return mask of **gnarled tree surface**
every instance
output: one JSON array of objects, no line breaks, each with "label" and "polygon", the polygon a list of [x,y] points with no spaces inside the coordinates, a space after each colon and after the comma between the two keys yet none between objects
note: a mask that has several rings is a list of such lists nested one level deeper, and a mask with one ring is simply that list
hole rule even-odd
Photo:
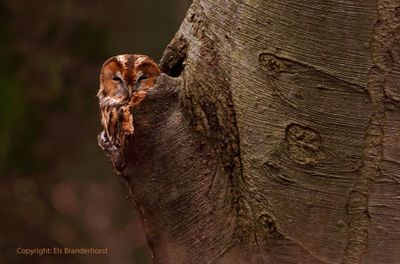
[{"label": "gnarled tree surface", "polygon": [[165,51],[161,64],[164,73],[142,103],[133,112],[135,133],[124,150],[126,169],[120,177],[128,188],[141,216],[155,263],[291,263],[400,264],[400,2],[396,0],[247,0],[239,1],[217,0],[195,0],[175,37]]}]

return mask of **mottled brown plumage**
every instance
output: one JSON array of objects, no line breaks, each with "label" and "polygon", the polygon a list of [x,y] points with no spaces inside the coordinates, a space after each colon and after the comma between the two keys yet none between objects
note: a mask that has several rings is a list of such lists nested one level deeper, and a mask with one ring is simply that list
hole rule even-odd
[{"label": "mottled brown plumage", "polygon": [[103,65],[100,76],[100,88],[98,94],[101,116],[101,121],[105,131],[100,136],[102,141],[106,141],[118,149],[124,146],[126,135],[132,135],[134,131],[133,124],[133,118],[131,114],[131,108],[141,102],[144,98],[148,89],[153,88],[160,73],[158,65],[147,56],[143,55],[129,54],[123,54],[108,59]]}]

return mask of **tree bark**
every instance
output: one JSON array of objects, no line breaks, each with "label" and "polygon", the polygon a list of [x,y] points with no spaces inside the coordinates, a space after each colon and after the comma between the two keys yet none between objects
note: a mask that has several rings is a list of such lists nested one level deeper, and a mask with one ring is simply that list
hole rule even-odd
[{"label": "tree bark", "polygon": [[294,263],[391,264],[400,263],[400,4],[397,0],[301,0],[279,1],[249,0],[239,1],[217,0],[195,0],[175,37],[167,48],[161,61],[163,73],[139,107],[133,110],[134,134],[123,151],[126,169],[119,177],[125,183],[142,218],[148,241],[154,255],[154,263]]}]

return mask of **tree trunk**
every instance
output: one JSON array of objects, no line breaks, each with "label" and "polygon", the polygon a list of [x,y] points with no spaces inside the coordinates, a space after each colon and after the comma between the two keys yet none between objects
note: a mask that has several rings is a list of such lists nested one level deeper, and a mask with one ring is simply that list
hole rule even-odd
[{"label": "tree trunk", "polygon": [[400,4],[397,0],[249,0],[239,1],[217,0],[195,0],[175,37],[167,48],[160,63],[164,73],[139,107],[133,110],[135,132],[123,154],[126,168],[119,178],[125,183],[142,218],[148,241],[154,255],[154,263],[296,263],[391,264],[400,263]]}]

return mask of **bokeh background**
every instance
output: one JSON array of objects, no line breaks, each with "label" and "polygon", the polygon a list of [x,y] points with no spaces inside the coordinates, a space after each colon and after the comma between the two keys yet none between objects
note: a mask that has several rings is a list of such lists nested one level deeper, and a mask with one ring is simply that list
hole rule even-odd
[{"label": "bokeh background", "polygon": [[[98,74],[102,64],[108,57],[123,53],[142,53],[159,60],[164,49],[176,32],[190,4],[191,0],[121,0],[117,1],[101,0],[86,1],[78,0],[43,0],[39,1],[21,0],[0,0],[0,214],[0,263],[151,263],[151,254],[147,246],[141,224],[130,202],[125,199],[123,190],[112,170],[111,165],[97,145],[96,136],[101,129],[96,97],[98,86]],[[108,248],[109,254],[104,256],[82,256],[76,255],[23,257],[16,254],[16,247],[35,247]]]}]

